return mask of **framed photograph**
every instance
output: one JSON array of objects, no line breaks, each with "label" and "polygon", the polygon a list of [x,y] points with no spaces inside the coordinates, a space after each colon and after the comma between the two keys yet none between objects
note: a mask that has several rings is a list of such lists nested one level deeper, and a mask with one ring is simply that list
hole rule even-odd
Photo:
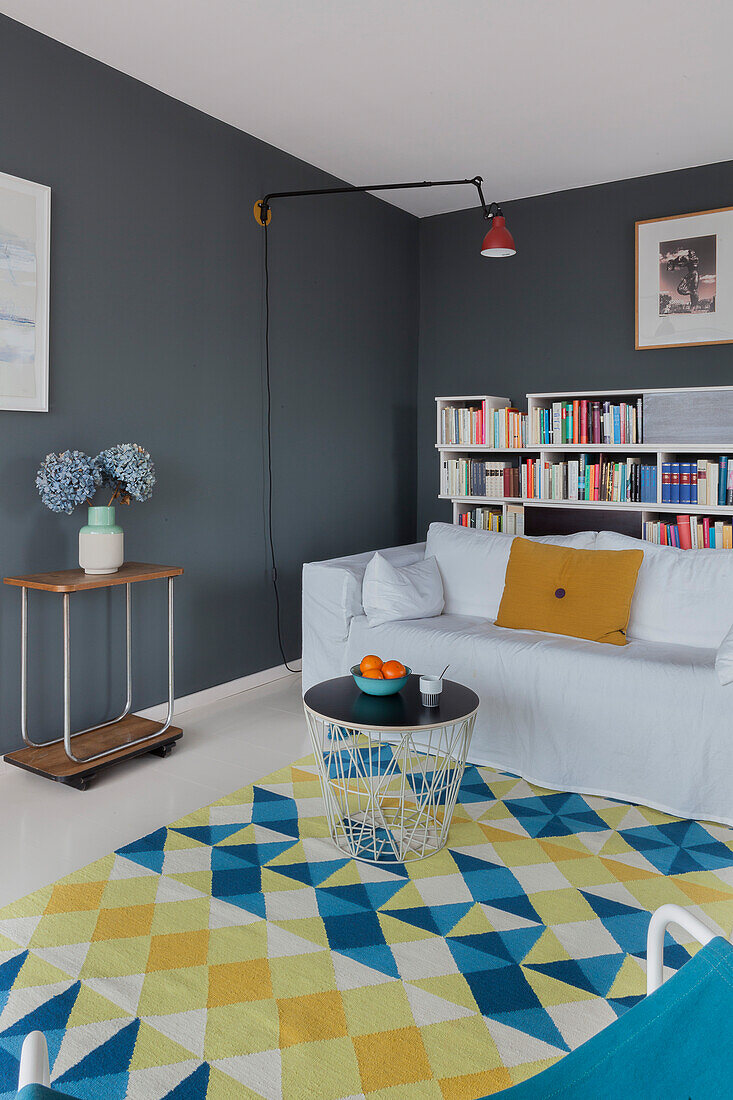
[{"label": "framed photograph", "polygon": [[50,188],[0,172],[0,410],[48,412],[50,248]]},{"label": "framed photograph", "polygon": [[733,342],[733,207],[636,223],[636,349],[727,343]]}]

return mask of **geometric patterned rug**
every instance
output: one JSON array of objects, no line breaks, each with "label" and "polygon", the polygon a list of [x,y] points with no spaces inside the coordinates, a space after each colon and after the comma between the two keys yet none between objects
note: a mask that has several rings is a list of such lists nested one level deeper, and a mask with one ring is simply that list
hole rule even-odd
[{"label": "geometric patterned rug", "polygon": [[[465,773],[446,849],[423,861],[379,867],[347,859],[329,843],[314,761],[308,757],[0,910],[0,1099],[13,1096],[22,1038],[37,1027],[48,1037],[53,1083],[72,1096],[118,1100],[228,1100],[239,1097],[294,1100],[476,1100],[544,1069],[623,1013],[644,995],[647,914],[664,902],[677,902],[729,937],[733,923],[733,831],[598,797],[550,792],[512,776],[469,765]],[[675,970],[689,957],[687,949],[668,937],[664,963]]]}]

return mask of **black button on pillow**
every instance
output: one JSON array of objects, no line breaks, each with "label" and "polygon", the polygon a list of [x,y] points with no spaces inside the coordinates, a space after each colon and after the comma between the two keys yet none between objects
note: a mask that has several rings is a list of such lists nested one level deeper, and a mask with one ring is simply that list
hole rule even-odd
[{"label": "black button on pillow", "polygon": [[565,589],[563,588],[557,588],[554,593],[557,598],[559,599],[563,598],[566,594]]}]

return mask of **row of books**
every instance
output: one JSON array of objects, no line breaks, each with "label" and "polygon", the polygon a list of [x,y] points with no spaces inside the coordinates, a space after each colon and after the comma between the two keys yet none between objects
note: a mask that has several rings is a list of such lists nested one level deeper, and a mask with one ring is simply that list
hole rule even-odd
[{"label": "row of books", "polygon": [[682,462],[662,463],[662,503],[680,503],[718,505],[722,506],[733,505],[733,459],[723,456],[716,460],[700,459]]},{"label": "row of books", "polygon": [[643,442],[642,421],[642,399],[638,398],[635,404],[621,402],[617,404],[583,399],[562,402],[557,401],[547,408],[533,408],[532,413],[532,440],[534,445],[597,444],[635,444]]},{"label": "row of books", "polygon": [[441,494],[445,496],[474,496],[500,499],[508,497],[519,498],[521,494],[519,465],[509,461],[502,461],[467,458],[448,459],[444,458],[441,464]]},{"label": "row of books", "polygon": [[456,522],[464,527],[501,533],[516,534],[524,534],[524,510],[522,506],[508,505],[506,509],[506,519],[504,523],[501,511],[489,508],[476,506],[458,516]]},{"label": "row of books", "polygon": [[643,464],[640,458],[628,458],[623,461],[602,460],[595,462],[589,461],[589,456],[581,455],[577,458],[556,463],[542,462],[537,459],[529,459],[522,464],[520,481],[521,495],[529,499],[614,502],[621,503],[657,503],[657,465]]},{"label": "row of books", "polygon": [[532,458],[520,463],[516,460],[490,460],[467,458],[443,459],[441,469],[441,494],[445,496],[473,496],[494,499],[514,498],[579,501],[603,501],[623,503],[657,503],[657,465],[643,463],[641,458],[628,458],[623,461],[601,460],[592,463],[586,454],[576,458],[553,463]]},{"label": "row of books", "polygon": [[503,528],[501,511],[493,511],[488,508],[476,507],[459,515],[456,522],[463,527],[496,532],[501,533]]},{"label": "row of books", "polygon": [[645,521],[643,525],[643,538],[652,543],[678,547],[682,549],[733,549],[733,529],[730,520],[724,521],[706,517],[679,515],[672,521]]},{"label": "row of books", "polygon": [[444,406],[441,411],[440,443],[447,445],[479,445],[504,449],[522,448],[528,445],[527,431],[528,423],[528,415],[515,408],[494,408],[484,401],[472,406]]}]

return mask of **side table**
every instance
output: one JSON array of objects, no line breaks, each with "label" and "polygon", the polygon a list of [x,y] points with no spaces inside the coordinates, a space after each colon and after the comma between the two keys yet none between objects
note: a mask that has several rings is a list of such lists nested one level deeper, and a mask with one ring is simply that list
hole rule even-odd
[{"label": "side table", "polygon": [[[80,568],[4,578],[6,584],[21,588],[21,733],[26,747],[4,755],[6,762],[44,777],[83,790],[100,769],[146,753],[167,756],[183,731],[171,724],[174,702],[174,647],[173,578],[183,574],[183,568],[126,561],[114,574],[87,575]],[[71,674],[70,595],[92,589],[116,587],[126,585],[126,704],[118,718],[75,732],[71,731]],[[27,725],[28,663],[28,592],[30,588],[62,595],[63,632],[63,736],[44,742],[35,742],[29,737]],[[131,660],[132,644],[131,585],[138,582],[167,579],[168,661],[168,696],[166,720],[161,724],[131,712],[133,693]]]},{"label": "side table", "polygon": [[350,675],[318,683],[305,692],[303,703],[317,764],[331,837],[338,848],[353,858],[374,863],[392,863],[425,858],[445,845],[468,753],[479,703],[478,695],[469,688],[445,679],[439,707],[423,707],[419,691],[419,676],[413,674],[399,694],[377,697],[362,693]]}]

